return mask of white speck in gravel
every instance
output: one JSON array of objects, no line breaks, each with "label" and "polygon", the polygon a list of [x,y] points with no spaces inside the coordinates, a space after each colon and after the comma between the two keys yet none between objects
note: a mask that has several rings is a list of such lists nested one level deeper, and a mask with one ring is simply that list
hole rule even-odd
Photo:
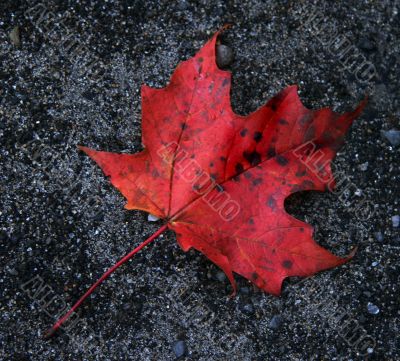
[{"label": "white speck in gravel", "polygon": [[358,189],[355,191],[355,195],[357,196],[361,196],[362,194],[362,190]]}]

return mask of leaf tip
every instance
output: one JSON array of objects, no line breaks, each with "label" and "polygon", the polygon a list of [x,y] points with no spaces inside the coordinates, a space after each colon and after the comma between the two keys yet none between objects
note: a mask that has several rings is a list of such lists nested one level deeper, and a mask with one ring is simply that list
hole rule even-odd
[{"label": "leaf tip", "polygon": [[86,152],[90,149],[86,147],[81,145],[77,145],[78,150],[82,151],[86,153],[88,153]]}]

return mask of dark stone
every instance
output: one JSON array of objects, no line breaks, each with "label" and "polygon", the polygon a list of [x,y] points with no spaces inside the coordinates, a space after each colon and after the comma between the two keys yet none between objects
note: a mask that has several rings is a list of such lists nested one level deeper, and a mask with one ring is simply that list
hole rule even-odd
[{"label": "dark stone", "polygon": [[184,0],[180,0],[177,4],[177,8],[179,11],[183,11],[187,9],[188,9],[188,3]]},{"label": "dark stone", "polygon": [[227,278],[224,272],[220,271],[217,271],[215,275],[215,279],[219,281],[220,282],[225,282]]},{"label": "dark stone", "polygon": [[234,56],[233,51],[230,47],[226,45],[220,44],[221,45],[217,45],[216,54],[216,61],[219,68],[223,69],[231,65],[234,59]]},{"label": "dark stone", "polygon": [[274,315],[271,320],[269,324],[269,328],[276,330],[280,328],[283,322],[283,320],[282,316],[278,315]]},{"label": "dark stone", "polygon": [[364,37],[360,39],[359,44],[358,44],[361,49],[370,52],[368,51],[372,51],[376,50],[376,46],[375,43],[366,37]]},{"label": "dark stone", "polygon": [[399,130],[391,129],[392,130],[384,131],[382,129],[381,133],[390,143],[391,145],[396,147],[397,146],[400,144],[400,132]]},{"label": "dark stone", "polygon": [[180,340],[173,345],[173,350],[175,355],[178,359],[183,357],[183,356],[187,355],[187,346],[185,342],[186,341]]}]

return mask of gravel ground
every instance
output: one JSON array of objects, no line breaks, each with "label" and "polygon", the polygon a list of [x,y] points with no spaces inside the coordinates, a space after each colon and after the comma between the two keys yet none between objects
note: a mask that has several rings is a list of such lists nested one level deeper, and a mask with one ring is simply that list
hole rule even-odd
[{"label": "gravel ground", "polygon": [[[222,3],[179,1],[66,1],[30,2],[15,0],[3,0],[0,5],[0,40],[1,234],[1,287],[0,360],[298,360],[400,360],[399,317],[399,165],[399,42],[400,5],[395,1],[296,2],[292,1],[233,1]],[[163,87],[179,61],[189,58],[225,22],[235,25],[222,36],[222,41],[234,50],[232,101],[235,111],[243,115],[255,109],[286,85],[299,84],[301,98],[309,108],[328,106],[341,111],[353,108],[368,92],[369,104],[346,138],[347,142],[335,160],[335,169],[343,175],[342,194],[308,192],[288,199],[287,211],[315,226],[317,242],[341,256],[357,245],[359,250],[352,262],[304,281],[286,280],[280,299],[255,290],[244,278],[236,277],[241,291],[235,299],[229,299],[230,287],[222,272],[197,252],[182,253],[172,233],[166,233],[106,281],[82,307],[75,324],[55,338],[44,340],[42,335],[64,303],[72,304],[104,270],[161,226],[159,222],[149,222],[145,213],[123,210],[124,199],[109,183],[98,167],[76,149],[76,143],[123,153],[140,151],[140,84]],[[350,49],[346,54],[332,45],[336,41]]]}]

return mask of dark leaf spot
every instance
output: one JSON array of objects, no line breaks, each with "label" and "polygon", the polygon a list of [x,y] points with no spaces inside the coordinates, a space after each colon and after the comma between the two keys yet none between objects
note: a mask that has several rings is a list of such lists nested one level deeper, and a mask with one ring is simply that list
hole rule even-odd
[{"label": "dark leaf spot", "polygon": [[312,139],[315,138],[315,127],[312,125],[311,125],[306,132],[304,136],[304,138],[307,142],[308,141]]},{"label": "dark leaf spot", "polygon": [[240,135],[243,137],[245,137],[248,131],[248,130],[249,129],[245,128],[240,131]]},{"label": "dark leaf spot", "polygon": [[280,119],[279,122],[279,124],[284,125],[289,125],[289,122],[284,119]]},{"label": "dark leaf spot", "polygon": [[262,183],[262,178],[257,178],[253,180],[252,183],[255,187],[256,186]]},{"label": "dark leaf spot", "polygon": [[314,188],[315,186],[313,182],[309,180],[306,180],[302,182],[301,187],[304,189]]},{"label": "dark leaf spot", "polygon": [[303,127],[311,122],[313,118],[312,113],[306,113],[300,120],[300,125]]},{"label": "dark leaf spot", "polygon": [[256,131],[253,136],[253,138],[257,143],[261,141],[262,137],[262,133],[257,131]]},{"label": "dark leaf spot", "polygon": [[255,151],[254,151],[250,153],[245,151],[243,154],[244,158],[253,166],[255,166],[261,162],[261,158],[259,153]]},{"label": "dark leaf spot", "polygon": [[300,169],[296,172],[295,176],[296,174],[296,177],[302,177],[306,175],[306,170],[304,169],[305,170],[300,170]]},{"label": "dark leaf spot", "polygon": [[274,157],[276,154],[275,149],[273,148],[269,148],[267,152],[267,157],[270,158]]},{"label": "dark leaf spot", "polygon": [[303,190],[299,185],[295,184],[296,185],[293,185],[292,189],[291,189],[293,193],[295,193]]},{"label": "dark leaf spot", "polygon": [[222,185],[218,184],[217,183],[216,190],[219,192],[223,192],[224,191],[224,187]]},{"label": "dark leaf spot", "polygon": [[287,269],[291,269],[292,267],[292,261],[288,260],[284,260],[282,263],[282,266]]},{"label": "dark leaf spot", "polygon": [[277,109],[277,99],[275,98],[276,99],[272,99],[269,105],[269,107],[270,107],[272,111],[276,111]]},{"label": "dark leaf spot", "polygon": [[330,132],[326,131],[324,131],[321,136],[321,140],[325,143],[327,143],[331,141],[332,140],[332,136]]},{"label": "dark leaf spot", "polygon": [[289,162],[288,159],[281,155],[278,155],[276,158],[278,164],[282,166],[286,166],[288,163]]},{"label": "dark leaf spot", "polygon": [[267,201],[267,206],[274,210],[276,207],[276,202],[274,198],[272,197],[274,196],[269,196],[268,200]]},{"label": "dark leaf spot", "polygon": [[235,167],[236,172],[238,173],[242,173],[244,170],[243,165],[241,163],[237,163]]}]

